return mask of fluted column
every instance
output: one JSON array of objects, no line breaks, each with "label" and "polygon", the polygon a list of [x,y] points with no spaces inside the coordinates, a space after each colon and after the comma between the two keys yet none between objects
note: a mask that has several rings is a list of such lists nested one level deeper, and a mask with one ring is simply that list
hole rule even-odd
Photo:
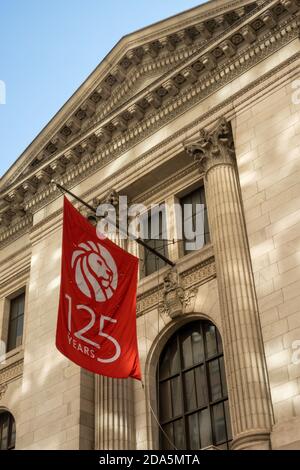
[{"label": "fluted column", "polygon": [[[133,379],[115,379],[97,375],[95,381],[95,431],[95,449],[106,450],[130,450],[136,448],[135,439],[134,410],[133,401]],[[111,191],[103,202],[113,204],[117,209],[118,200],[118,196],[115,191]],[[126,250],[127,241],[120,239],[117,233],[108,237],[114,242]]]},{"label": "fluted column", "polygon": [[269,436],[272,422],[272,413],[257,304],[249,250],[234,154],[234,147],[230,125],[223,118],[212,131],[201,131],[199,139],[186,145],[187,153],[197,159],[205,175],[206,196],[211,236],[214,247],[222,319],[223,340],[231,417],[233,432],[233,449],[253,448],[258,449],[268,449],[270,444]]}]

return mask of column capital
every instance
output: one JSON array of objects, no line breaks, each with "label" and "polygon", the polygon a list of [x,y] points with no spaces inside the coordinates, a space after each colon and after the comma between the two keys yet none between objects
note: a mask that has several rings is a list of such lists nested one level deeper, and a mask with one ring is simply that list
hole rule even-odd
[{"label": "column capital", "polygon": [[213,166],[220,164],[234,164],[234,145],[231,127],[230,123],[225,118],[221,118],[213,129],[202,129],[199,134],[199,137],[189,142],[183,144],[188,155],[193,157],[195,161],[199,161],[200,170],[206,174]]}]

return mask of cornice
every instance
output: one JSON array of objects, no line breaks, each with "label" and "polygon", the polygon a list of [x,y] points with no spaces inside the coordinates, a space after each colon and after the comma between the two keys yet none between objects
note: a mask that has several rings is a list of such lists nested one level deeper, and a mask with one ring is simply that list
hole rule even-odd
[{"label": "cornice", "polygon": [[[197,36],[192,40],[188,41],[178,38],[179,46],[174,46],[175,52],[170,51],[170,48],[166,47],[166,38],[160,38],[161,48],[155,61],[153,57],[143,62],[141,66],[137,67],[133,70],[133,77],[128,77],[128,79],[118,85],[116,90],[107,101],[107,111],[103,113],[100,109],[95,112],[95,117],[90,119],[90,124],[96,124],[106,117],[110,111],[114,112],[116,106],[128,101],[131,96],[129,89],[130,81],[135,82],[137,78],[141,78],[145,75],[148,76],[160,69],[167,68],[166,77],[169,72],[177,69],[177,63],[181,61],[180,66],[184,65],[189,59],[197,54],[200,50],[208,47],[219,39],[225,34],[231,31],[232,26],[236,26],[242,23],[253,14],[254,10],[246,14],[244,14],[232,25],[225,27],[210,39],[202,38],[201,34]],[[155,83],[159,84],[165,76],[161,74],[151,85]],[[220,17],[214,16],[214,21],[220,21]],[[145,88],[148,92],[150,89],[150,85]],[[126,95],[122,101],[119,95],[123,96]],[[85,129],[90,128],[90,126],[85,126]],[[195,18],[194,24],[198,24]],[[182,48],[182,42],[186,45]],[[148,94],[144,92],[142,96]],[[260,4],[257,10],[261,8]],[[133,87],[132,93],[135,91]],[[269,3],[273,0],[268,0]]]},{"label": "cornice", "polygon": [[[261,40],[225,64],[215,69],[213,77],[211,73],[206,75],[192,86],[186,89],[184,93],[167,103],[158,111],[145,120],[134,129],[124,132],[121,137],[116,139],[99,151],[85,158],[58,179],[68,187],[72,187],[98,169],[129,149],[174,118],[178,116],[227,83],[298,36],[298,24],[296,19],[292,17],[292,19],[281,24],[279,28],[273,28],[272,33],[265,34]],[[292,58],[288,59],[268,73],[253,82],[247,87],[233,95],[230,99],[226,100],[203,115],[200,119],[201,122],[210,115],[215,114],[218,110],[227,106],[230,102],[257,85],[299,57],[296,53]],[[36,210],[58,195],[49,183],[44,189],[31,197],[26,203],[25,210],[30,211]],[[199,123],[199,119],[172,136],[171,140],[184,133]],[[140,158],[143,158],[169,143],[171,139],[167,139]],[[209,74],[211,78],[210,81],[206,80]]]},{"label": "cornice", "polygon": [[[170,183],[175,183],[197,170],[198,173],[198,167],[197,163],[191,163],[185,168],[173,173],[172,177],[165,179],[157,185],[146,192],[139,195],[138,199],[134,199],[132,202],[144,201],[161,191],[164,187]],[[43,235],[36,236],[35,234],[46,227],[51,222],[51,231],[56,231],[59,227],[60,222],[56,221],[53,227],[53,221],[57,219],[61,216],[63,209],[61,208],[43,219],[38,223],[33,226],[27,227],[30,237],[32,243],[38,242]],[[109,179],[108,179],[100,184],[92,188],[84,194],[83,199],[88,200],[92,197],[94,198],[96,192],[96,198],[102,200],[107,192],[106,182],[107,184]],[[126,186],[117,184],[116,187],[118,192],[123,192]],[[79,211],[84,211],[84,207],[79,205],[77,201],[74,201],[74,205],[77,207]],[[16,256],[25,250],[22,250],[14,254]],[[46,232],[43,236],[48,236]],[[5,263],[6,259],[1,262]],[[27,246],[32,247],[32,244]]]},{"label": "cornice", "polygon": [[[154,82],[165,73],[173,69],[176,64],[191,56],[198,51],[202,44],[197,44],[189,47],[181,47],[180,49],[173,52],[169,52],[163,56],[160,55],[158,59],[145,61],[140,65],[134,68],[131,73],[127,76],[125,81],[120,84],[111,94],[107,101],[99,105],[94,114],[84,125],[84,130],[90,129],[111,114],[119,106],[130,100],[140,89],[146,77],[148,80],[152,77]],[[152,83],[151,83],[142,88],[148,88]]]},{"label": "cornice", "polygon": [[[274,33],[271,38],[265,38],[258,42],[254,47],[250,47],[219,67],[215,69],[214,73],[210,72],[205,74],[196,84],[189,87],[183,92],[169,101],[154,112],[148,115],[142,122],[137,124],[134,128],[126,130],[119,136],[113,139],[99,150],[87,155],[75,167],[70,169],[62,179],[63,183],[72,179],[76,179],[77,174],[87,172],[89,175],[89,168],[99,168],[114,159],[121,154],[133,147],[139,142],[159,129],[185,111],[231,81],[236,77],[243,73],[296,37],[298,33],[296,20],[291,27],[287,23],[286,28]],[[64,156],[63,150],[53,161],[57,158]],[[27,211],[31,207],[31,203],[34,199],[34,196],[27,207]],[[79,145],[82,139],[78,139],[74,145]],[[35,199],[41,199],[41,195],[37,195]]]},{"label": "cornice", "polygon": [[[29,244],[26,245],[21,247],[23,248],[13,253],[13,255],[9,255],[8,257],[1,259],[1,264],[2,266],[6,264],[7,262],[11,263],[11,261],[15,259],[20,257],[20,255],[24,255],[27,251],[30,252],[31,250],[31,245]],[[30,255],[26,255],[20,258],[24,259],[28,259],[26,258],[29,256],[29,266],[30,264]]]},{"label": "cornice", "polygon": [[4,282],[0,282],[0,292],[1,294],[7,290],[7,289],[11,289],[14,285],[20,283],[23,279],[26,283],[26,281],[29,277],[30,269],[30,263],[29,266],[25,268],[23,268],[15,269],[14,272],[10,272],[10,277],[5,280]]},{"label": "cornice", "polygon": [[31,226],[33,221],[33,217],[31,213],[28,213],[22,218],[18,220],[14,221],[14,223],[7,228],[0,231],[0,248],[4,248],[6,245],[10,244],[14,241],[19,238],[23,235],[28,232],[29,227]]},{"label": "cornice", "polygon": [[[114,130],[119,127],[123,132],[126,128],[127,124],[125,118],[121,120],[126,126],[120,127],[120,119],[115,118],[122,112],[127,116],[131,114],[126,108],[114,110],[110,120],[105,120],[101,124],[101,128],[87,129],[85,133],[81,134],[78,138],[74,139],[65,145],[61,138],[56,142],[57,147],[63,146],[63,149],[56,154],[53,160],[49,157],[49,163],[56,159],[61,159],[60,172],[62,167],[66,167],[70,160],[65,154],[68,150],[73,149],[75,159],[79,160],[83,158],[86,152],[88,152],[87,157],[90,157],[90,151],[93,155],[94,148],[98,145],[99,138],[105,145],[105,141],[111,141],[112,145],[115,139],[112,139]],[[144,92],[134,97],[135,104],[140,100],[145,100],[145,96],[149,98],[149,93],[153,94],[155,86],[159,85],[161,81],[168,80],[173,76],[168,74],[161,77],[156,82],[154,87],[154,84],[149,85]],[[239,26],[235,26],[234,31],[231,29],[225,34],[220,35],[207,43],[201,54],[207,54],[210,47],[215,46],[222,40],[228,36],[232,35],[238,29]],[[180,68],[177,68],[171,72],[176,78],[183,69],[184,64],[187,64],[192,67],[194,62],[190,62],[190,58],[189,58],[181,64]],[[212,72],[209,69],[209,73],[204,74],[203,79],[207,81]],[[46,164],[38,167],[41,168],[48,167],[50,174],[53,169]],[[236,23],[240,26],[245,23],[244,19]],[[147,125],[152,116],[156,114],[155,112],[147,118]],[[247,16],[255,18],[259,15],[256,12],[256,16],[252,14]],[[223,53],[222,52],[222,61],[227,54]],[[124,131],[121,136],[121,140],[124,140]],[[198,54],[194,58],[198,60],[199,59]],[[273,4],[280,2],[273,0]],[[131,109],[134,102],[128,107]],[[184,79],[184,83],[189,81]],[[178,87],[178,82],[174,84]],[[30,174],[26,176],[30,179]],[[103,149],[107,148],[104,144]],[[205,68],[203,64],[200,67]],[[135,128],[139,127],[138,123]],[[157,105],[154,105],[154,110]],[[136,129],[132,129],[133,132]],[[200,63],[196,61],[195,63]],[[31,176],[35,173],[33,172]],[[120,138],[116,139],[120,140]]]},{"label": "cornice", "polygon": [[[72,119],[71,130],[71,134],[79,129],[77,112],[81,115],[79,121],[87,118],[94,113],[99,97],[104,101],[110,97],[113,88],[117,87],[123,82],[124,78],[133,65],[139,64],[144,57],[156,58],[165,50],[169,50],[177,47],[177,41],[174,47],[173,35],[177,35],[181,42],[191,45],[201,33],[205,40],[211,35],[208,25],[213,21],[217,28],[222,24],[231,24],[228,19],[234,13],[236,17],[245,16],[250,4],[255,6],[255,2],[243,1],[236,2],[228,2],[221,6],[206,4],[199,7],[191,12],[187,12],[176,16],[176,23],[171,19],[149,27],[123,38],[70,99],[57,115],[53,118],[47,126],[24,153],[24,157],[16,171],[20,174],[32,159],[42,160],[49,152],[41,149],[50,145],[50,154],[56,144],[60,146],[67,136],[63,131],[61,121],[65,121],[63,126],[68,125],[68,120]],[[5,184],[10,184],[15,175],[5,177]],[[224,12],[224,16],[215,21],[214,17]],[[238,10],[233,12],[235,6]],[[51,142],[54,137],[55,143]],[[206,19],[210,18],[209,23]],[[155,35],[155,41],[152,36]]]}]

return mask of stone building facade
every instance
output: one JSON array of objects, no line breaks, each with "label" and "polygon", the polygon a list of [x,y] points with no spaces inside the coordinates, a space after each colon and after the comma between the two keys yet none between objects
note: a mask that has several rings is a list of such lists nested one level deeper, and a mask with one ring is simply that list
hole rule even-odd
[{"label": "stone building facade", "polygon": [[[3,177],[0,184],[0,336],[7,349],[2,352],[0,368],[0,417],[3,446],[25,449],[152,449],[165,448],[300,449],[300,251],[300,0],[233,1],[215,0],[124,37],[82,85]],[[95,376],[71,363],[56,350],[54,341],[59,297],[62,225],[62,195],[52,183],[53,178],[91,204],[105,199],[112,189],[136,203],[165,204],[168,240],[164,250],[176,266],[172,268],[158,264],[145,272],[149,259],[134,241],[125,242],[124,247],[141,258],[137,310],[138,338],[144,385],[136,381],[111,379]],[[204,189],[210,233],[202,248],[186,254],[178,235],[173,203]],[[195,371],[184,364],[186,347],[199,352]],[[216,352],[209,356],[212,335],[217,335]],[[205,341],[205,352],[200,353],[199,341]]]}]

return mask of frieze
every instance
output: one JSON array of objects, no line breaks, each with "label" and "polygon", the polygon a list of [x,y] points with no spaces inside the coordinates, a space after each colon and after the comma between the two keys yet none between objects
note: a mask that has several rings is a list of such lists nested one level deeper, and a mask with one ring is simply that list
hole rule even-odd
[{"label": "frieze", "polygon": [[193,268],[183,273],[182,274],[182,286],[186,289],[192,286],[199,285],[204,281],[208,281],[216,276],[216,268],[213,256],[203,261],[199,264]]},{"label": "frieze", "polygon": [[[64,135],[60,134],[52,139],[48,145],[46,150],[42,151],[41,155],[37,157],[37,164],[43,160],[48,151],[47,159],[52,157],[52,153],[53,154],[60,150],[61,146],[65,147],[66,139]],[[90,101],[84,105],[84,111],[82,108],[82,114],[87,115],[91,115],[95,114],[95,104]],[[216,46],[217,42],[221,40],[223,32],[208,41],[208,47]],[[242,16],[239,21],[234,21],[234,26],[235,30],[240,25],[241,21],[244,21],[249,15]],[[174,71],[175,75],[172,79],[176,82],[177,78],[180,78],[180,73],[176,75],[177,71]],[[207,68],[204,59],[201,68],[198,70]],[[260,7],[252,11],[250,16],[254,14],[255,12],[260,11]],[[230,34],[230,28],[225,29],[225,34]],[[75,119],[80,121],[81,117],[75,116],[73,120],[73,123]],[[185,78],[181,77],[180,83],[185,82]],[[189,57],[183,61],[182,67],[185,63],[185,62],[189,60]],[[197,58],[198,51],[197,53],[192,54],[192,56],[195,55],[195,61]],[[233,37],[230,39],[236,43],[238,42]],[[220,57],[212,55],[210,58],[210,62],[214,57]],[[198,64],[196,62],[192,64],[192,68]],[[263,9],[268,3],[270,2],[264,2]],[[241,42],[245,41],[244,40],[241,34]],[[220,54],[226,56],[226,52],[224,55],[223,52]],[[159,92],[159,89],[156,89],[157,93]],[[225,47],[225,51],[229,48]],[[274,5],[277,3],[273,1]],[[109,128],[110,124],[106,127]],[[207,67],[210,69],[212,67]],[[157,81],[160,82],[160,79]],[[162,79],[165,77],[161,77]],[[81,137],[84,138],[84,136]]]},{"label": "frieze", "polygon": [[[254,51],[249,49],[238,55],[233,60],[222,67],[216,69],[214,76],[206,75],[195,85],[187,89],[185,94],[175,98],[165,106],[161,107],[158,112],[150,114],[144,121],[135,127],[124,132],[121,137],[114,139],[92,155],[86,156],[77,166],[73,168],[66,174],[61,177],[61,181],[65,184],[74,184],[74,180],[78,181],[92,173],[95,169],[99,168],[113,160],[123,153],[129,150],[142,140],[153,133],[197,103],[232,80],[283,45],[296,37],[298,33],[296,20],[289,29],[289,31],[283,30],[277,35],[273,37],[273,42],[269,38],[263,42],[258,44]],[[28,205],[28,208],[35,203],[35,196]],[[42,199],[44,198],[37,194],[36,199]]]},{"label": "frieze", "polygon": [[14,380],[22,375],[23,371],[23,359],[20,360],[7,366],[1,366],[0,373],[0,385],[8,383]]},{"label": "frieze", "polygon": [[[203,90],[198,90],[202,87],[197,84],[185,99],[180,96],[181,106],[174,106],[169,114],[164,110],[162,118],[158,120],[154,119],[151,129],[141,125],[143,134],[139,136],[133,136],[133,140],[129,143],[123,136],[123,147],[121,142],[114,144],[114,148],[107,148],[99,154],[94,156],[87,161],[82,162],[72,170],[72,174],[65,175],[63,181],[66,186],[72,186],[86,177],[104,164],[110,161],[118,155],[126,150],[125,143],[129,148],[136,144],[141,138],[145,138],[149,133],[165,125],[166,121],[176,116],[199,101],[199,91],[203,92],[201,98],[204,98]],[[294,21],[292,25],[278,33],[273,42],[269,41],[264,48],[257,47],[252,56],[248,53],[248,59],[235,61],[232,68],[227,67],[227,71],[223,75],[223,79],[221,79],[221,74],[219,73],[220,80],[211,81],[211,89],[206,92],[210,93],[224,84],[224,77],[229,81],[241,72],[239,68],[245,69],[247,62],[247,68],[257,60],[270,53],[271,48],[273,52],[279,46],[278,42],[282,44],[291,40],[297,35],[297,23]],[[298,55],[292,57],[273,70],[254,82],[241,92],[237,93],[222,103],[213,108],[199,119],[180,131],[175,135],[181,135],[194,126],[198,122],[217,112],[241,94],[254,87],[274,74],[293,61],[297,59]],[[45,204],[45,201],[50,199],[56,194],[53,187],[47,186],[44,192],[33,196],[31,200],[27,204],[27,210],[34,206],[37,209]],[[170,138],[166,140],[151,150],[148,154],[158,150],[162,146],[170,142]],[[172,140],[177,137],[173,135]],[[223,81],[222,85],[219,81]]]},{"label": "frieze", "polygon": [[[19,167],[18,172],[20,174],[24,172],[29,161],[33,155],[35,147],[41,149],[44,143],[48,143],[35,159],[32,165],[39,164],[41,160],[55,152],[59,148],[56,144],[62,141],[66,141],[73,133],[73,131],[77,132],[83,122],[82,119],[86,119],[94,114],[96,110],[96,106],[99,101],[107,99],[111,95],[112,87],[120,87],[127,72],[133,64],[137,65],[143,56],[148,54],[153,58],[158,57],[158,62],[161,60],[160,55],[161,50],[170,54],[176,46],[178,42],[182,41],[191,48],[191,44],[200,37],[200,41],[206,40],[212,36],[209,24],[215,24],[213,29],[218,28],[222,25],[226,27],[238,24],[253,14],[264,3],[263,7],[267,4],[274,2],[274,0],[267,0],[264,2],[256,1],[246,5],[240,5],[239,1],[230,3],[230,11],[227,5],[205,12],[201,12],[197,15],[184,21],[179,21],[178,27],[174,31],[174,25],[170,28],[165,28],[160,32],[166,36],[157,38],[153,41],[139,46],[132,41],[127,40],[127,44],[115,54],[114,61],[116,64],[108,74],[104,69],[102,72],[102,76],[99,81],[99,74],[93,74],[90,80],[90,85],[89,89],[93,89],[92,93],[87,90],[84,94],[85,98],[78,109],[78,103],[68,106],[68,110],[72,112],[76,111],[74,115],[67,113],[71,120],[71,125],[68,121],[59,129],[53,129],[57,125],[49,126],[49,132],[45,132],[43,138],[38,139],[38,145],[33,145],[32,151],[24,163]],[[7,181],[8,186],[15,178],[15,173],[11,179]],[[149,42],[152,34],[147,34],[147,39]],[[53,136],[53,130],[59,133]],[[205,22],[206,17],[210,17],[209,21]],[[49,136],[50,132],[52,136],[49,143]],[[223,12],[225,15],[217,16]],[[133,49],[125,50],[133,46]],[[236,6],[237,10],[231,10],[235,8]],[[177,36],[177,40],[173,39]]]}]

